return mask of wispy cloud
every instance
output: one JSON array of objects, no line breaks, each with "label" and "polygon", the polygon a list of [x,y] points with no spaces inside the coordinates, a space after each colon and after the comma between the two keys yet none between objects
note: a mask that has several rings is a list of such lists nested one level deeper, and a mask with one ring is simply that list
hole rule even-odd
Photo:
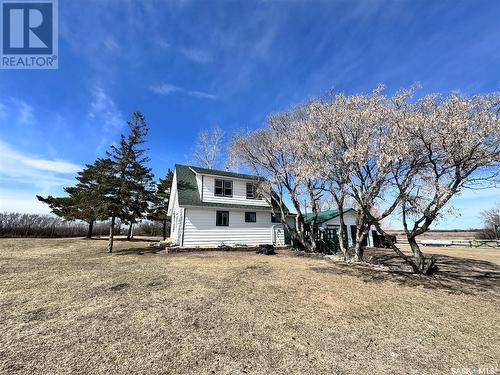
[{"label": "wispy cloud", "polygon": [[5,104],[4,105],[1,101],[0,103],[0,121],[1,121],[5,120],[6,116],[6,112],[7,112]]},{"label": "wispy cloud", "polygon": [[24,125],[30,125],[34,123],[33,107],[24,101],[16,98],[10,98],[10,101],[15,108],[17,112],[17,120],[19,124]]},{"label": "wispy cloud", "polygon": [[193,48],[181,48],[180,51],[183,56],[192,61],[199,64],[205,64],[209,63],[213,61],[213,58],[211,54],[207,51],[201,49]]},{"label": "wispy cloud", "polygon": [[164,40],[161,39],[157,41],[157,43],[160,47],[165,48],[169,48],[171,46],[170,43],[169,43]]},{"label": "wispy cloud", "polygon": [[0,188],[0,211],[3,212],[35,213],[40,214],[50,214],[50,208],[45,204],[37,200],[34,193],[26,192],[21,192],[17,190]]},{"label": "wispy cloud", "polygon": [[171,94],[177,92],[182,92],[185,90],[181,88],[173,85],[164,83],[165,84],[160,84],[156,86],[151,86],[151,90],[157,94],[162,95],[166,95]]},{"label": "wispy cloud", "polygon": [[64,160],[53,160],[28,154],[18,150],[13,147],[6,142],[0,141],[0,153],[2,157],[0,160],[0,184],[3,188],[1,189],[0,198],[3,209],[7,209],[3,206],[8,203],[13,199],[12,192],[16,191],[24,194],[24,200],[28,199],[31,203],[36,206],[36,194],[46,195],[61,191],[62,187],[74,184],[74,180],[72,176],[81,169],[80,165]]},{"label": "wispy cloud", "polygon": [[166,83],[163,83],[158,85],[149,87],[152,91],[159,95],[168,95],[176,93],[180,93],[191,96],[201,98],[213,100],[218,99],[217,95],[201,91],[193,90],[189,90],[181,87]]},{"label": "wispy cloud", "polygon": [[107,50],[111,52],[119,52],[121,49],[114,37],[110,36],[106,37],[103,42]]},{"label": "wispy cloud", "polygon": [[112,138],[117,135],[126,123],[125,117],[119,109],[115,102],[102,88],[97,86],[92,90],[91,95],[92,98],[88,114],[89,119],[99,127],[101,131],[101,138],[97,150],[101,152],[103,148],[108,146]]},{"label": "wispy cloud", "polygon": [[20,151],[3,141],[0,141],[0,179],[0,211],[36,213],[48,213],[49,209],[36,200],[36,194],[44,195],[61,193],[63,187],[71,185],[75,182],[72,177],[81,169],[80,165],[64,160],[54,160],[36,156]]},{"label": "wispy cloud", "polygon": [[189,91],[188,94],[192,96],[214,100],[218,98],[217,97],[216,95],[200,91]]}]

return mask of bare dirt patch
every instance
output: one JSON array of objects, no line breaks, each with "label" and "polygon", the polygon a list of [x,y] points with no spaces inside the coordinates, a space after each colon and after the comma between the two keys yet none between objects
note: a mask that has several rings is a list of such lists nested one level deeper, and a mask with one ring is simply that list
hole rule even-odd
[{"label": "bare dirt patch", "polygon": [[[451,373],[453,368],[468,368],[476,366],[499,367],[500,298],[498,293],[497,262],[478,258],[476,263],[467,258],[443,254],[443,274],[431,281],[396,271],[381,272],[365,267],[353,266],[316,257],[298,257],[295,253],[279,250],[277,256],[263,257],[251,252],[218,252],[139,256],[139,252],[149,247],[146,241],[116,241],[117,254],[105,254],[105,240],[58,239],[54,240],[1,239],[0,247],[0,373],[91,374],[126,373],[157,374],[173,373],[202,374],[271,374],[280,373],[303,374],[397,374]],[[390,257],[390,253],[379,253],[381,257]]]}]

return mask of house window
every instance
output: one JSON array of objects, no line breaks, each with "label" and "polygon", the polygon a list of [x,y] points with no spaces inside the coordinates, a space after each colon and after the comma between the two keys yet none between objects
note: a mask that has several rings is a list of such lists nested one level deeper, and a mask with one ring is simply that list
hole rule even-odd
[{"label": "house window", "polygon": [[230,180],[215,179],[215,187],[214,191],[216,196],[225,196],[232,197],[232,193],[233,187],[232,181]]},{"label": "house window", "polygon": [[255,185],[251,183],[247,183],[246,186],[246,195],[247,199],[255,199],[255,195],[256,189]]},{"label": "house window", "polygon": [[215,195],[218,196],[223,196],[223,180],[216,179],[215,182]]},{"label": "house window", "polygon": [[216,226],[229,226],[229,212],[227,211],[216,211]]},{"label": "house window", "polygon": [[271,222],[274,223],[281,223],[279,216],[275,214],[271,214]]},{"label": "house window", "polygon": [[232,196],[233,186],[232,181],[230,180],[224,180],[224,196]]},{"label": "house window", "polygon": [[256,222],[256,212],[245,212],[245,222]]},{"label": "house window", "polygon": [[247,183],[246,186],[246,198],[249,199],[262,199],[262,198],[261,194],[258,191],[258,187],[256,184],[252,183]]},{"label": "house window", "polygon": [[247,199],[255,199],[256,195],[256,190],[257,190],[255,185],[251,183],[248,183],[247,186]]}]

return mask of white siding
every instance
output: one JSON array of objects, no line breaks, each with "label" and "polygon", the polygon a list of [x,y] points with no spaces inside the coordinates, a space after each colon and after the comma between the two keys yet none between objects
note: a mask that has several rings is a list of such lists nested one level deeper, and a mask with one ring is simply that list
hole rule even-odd
[{"label": "white siding", "polygon": [[174,205],[173,203],[171,218],[171,236],[176,244],[180,244],[182,239],[182,230],[184,218],[183,216],[185,209],[181,208],[178,203],[178,196],[175,196]]},{"label": "white siding", "polygon": [[229,210],[229,226],[216,226],[216,209],[186,208],[185,214],[184,241],[183,246],[187,247],[194,246],[199,246],[203,247],[212,246],[217,246],[223,243],[227,245],[242,244],[250,245],[267,244],[273,243],[273,239],[277,234],[276,244],[284,244],[282,224],[271,223],[271,212],[256,212],[256,223],[245,223],[245,211]]},{"label": "white siding", "polygon": [[[348,246],[355,246],[351,233],[351,226],[356,226],[356,212],[350,211],[344,214],[344,223],[347,227]],[[323,223],[321,227],[336,226],[340,226],[340,220],[338,216],[334,218]],[[373,246],[373,240],[371,230],[369,231],[368,244],[369,246]]]},{"label": "white siding", "polygon": [[219,179],[231,180],[233,183],[233,197],[215,196],[214,192],[215,186],[215,181],[216,177],[203,175],[203,187],[202,198],[203,202],[227,203],[247,205],[264,206],[269,206],[265,199],[246,199],[246,185],[250,180],[237,179],[225,177],[216,178]]},{"label": "white siding", "polygon": [[178,206],[177,189],[177,177],[176,170],[174,170],[171,193],[168,206],[168,210],[167,214],[168,216],[172,216],[175,203],[177,203],[177,207]]},{"label": "white siding", "polygon": [[202,175],[198,174],[195,175],[198,190],[198,194],[199,194],[201,200],[202,184]]}]

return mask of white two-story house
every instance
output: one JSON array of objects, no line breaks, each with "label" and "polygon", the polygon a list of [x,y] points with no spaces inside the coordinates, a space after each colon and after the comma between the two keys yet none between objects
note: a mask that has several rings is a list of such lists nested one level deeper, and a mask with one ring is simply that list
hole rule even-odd
[{"label": "white two-story house", "polygon": [[284,245],[284,229],[282,224],[273,216],[271,207],[266,199],[261,196],[259,185],[263,180],[256,176],[176,164],[175,168],[168,213],[171,218],[171,236],[176,244],[186,247],[215,247],[221,245],[231,245],[242,244],[250,246],[264,244]]}]

